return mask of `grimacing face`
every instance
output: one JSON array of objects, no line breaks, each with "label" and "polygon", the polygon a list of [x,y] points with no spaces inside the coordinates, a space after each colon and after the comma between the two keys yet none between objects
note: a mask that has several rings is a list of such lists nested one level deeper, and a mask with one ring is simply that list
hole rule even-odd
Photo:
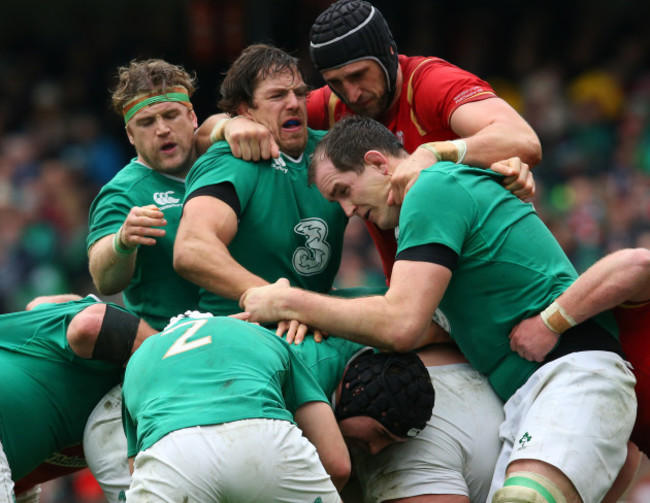
[{"label": "grimacing face", "polygon": [[322,195],[330,201],[338,202],[348,217],[356,216],[369,221],[384,229],[392,229],[398,226],[399,220],[399,207],[386,204],[391,186],[390,181],[390,173],[373,165],[366,164],[364,170],[360,173],[352,171],[339,171],[332,163],[330,159],[321,157],[320,159],[315,159],[316,165],[315,182]]},{"label": "grimacing face", "polygon": [[386,111],[390,105],[389,96],[385,74],[378,63],[371,59],[365,59],[322,72],[323,77],[329,86],[341,96],[349,107],[358,115],[378,120]]},{"label": "grimacing face", "polygon": [[162,173],[181,177],[185,176],[193,164],[196,157],[194,142],[194,132],[198,125],[197,118],[193,110],[178,102],[160,102],[148,106],[137,112],[129,121],[126,126],[127,135],[131,144],[135,147],[139,160],[149,167]]},{"label": "grimacing face", "polygon": [[293,157],[298,157],[303,153],[307,143],[307,114],[306,103],[307,87],[299,73],[295,71],[284,71],[275,74],[259,82],[253,96],[254,107],[243,104],[240,108],[240,114],[267,127],[278,145],[281,151]]}]

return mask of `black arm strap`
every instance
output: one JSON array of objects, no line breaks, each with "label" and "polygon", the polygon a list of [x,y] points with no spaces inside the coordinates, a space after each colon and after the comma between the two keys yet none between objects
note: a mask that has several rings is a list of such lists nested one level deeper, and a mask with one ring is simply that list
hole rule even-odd
[{"label": "black arm strap", "polygon": [[96,340],[92,356],[92,359],[102,360],[121,365],[126,363],[131,355],[132,349],[138,330],[140,319],[137,317],[119,308],[107,304],[105,313],[101,327]]},{"label": "black arm strap", "polygon": [[192,198],[200,196],[209,196],[214,197],[222,201],[231,207],[235,213],[238,221],[241,213],[241,205],[237,193],[233,184],[229,182],[223,182],[219,183],[198,188],[187,196],[184,205]]}]

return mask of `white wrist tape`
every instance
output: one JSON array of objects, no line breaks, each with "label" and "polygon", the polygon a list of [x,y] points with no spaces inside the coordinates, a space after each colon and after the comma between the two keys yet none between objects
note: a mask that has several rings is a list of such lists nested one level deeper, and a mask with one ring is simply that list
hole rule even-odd
[{"label": "white wrist tape", "polygon": [[466,142],[462,139],[455,140],[452,140],[436,142],[431,142],[420,145],[420,147],[425,149],[433,153],[438,161],[449,161],[457,164],[462,162],[466,154],[467,150]]},{"label": "white wrist tape", "polygon": [[215,125],[212,130],[209,137],[211,144],[225,139],[225,127],[227,123],[233,118],[224,118],[219,120]]},{"label": "white wrist tape", "polygon": [[561,334],[578,323],[561,307],[557,301],[552,302],[540,315],[545,325],[552,331],[557,334]]},{"label": "white wrist tape", "polygon": [[462,163],[467,152],[467,147],[466,142],[462,139],[457,139],[455,140],[449,141],[456,147],[457,151],[457,159],[454,163],[458,164]]}]

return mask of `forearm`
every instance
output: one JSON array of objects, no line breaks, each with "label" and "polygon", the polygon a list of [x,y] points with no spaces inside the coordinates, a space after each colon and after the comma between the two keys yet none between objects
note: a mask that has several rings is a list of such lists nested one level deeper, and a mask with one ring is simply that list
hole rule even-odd
[{"label": "forearm", "polygon": [[491,98],[480,101],[464,104],[456,109],[450,119],[450,126],[455,133],[466,142],[467,149],[463,163],[473,166],[488,168],[495,162],[517,156],[532,168],[541,161],[541,144],[535,132],[525,120],[506,102],[499,98]]},{"label": "forearm", "polygon": [[348,450],[342,437],[331,408],[329,404],[324,402],[309,402],[299,407],[294,416],[297,424],[307,439],[315,446],[322,464],[326,471],[331,477],[336,488],[340,492],[349,478],[351,470],[351,463]]},{"label": "forearm", "polygon": [[274,302],[277,310],[278,319],[296,319],[307,325],[337,336],[356,342],[391,351],[409,351],[423,345],[431,334],[430,329],[430,320],[424,323],[405,313],[405,307],[386,296],[363,297],[354,299],[342,299],[293,288],[279,292]]},{"label": "forearm", "polygon": [[234,300],[238,300],[247,289],[268,284],[264,279],[249,271],[233,259],[225,245],[219,239],[187,238],[181,241],[177,239],[174,249],[174,267],[177,273],[189,281],[205,289],[222,297]]},{"label": "forearm", "polygon": [[521,125],[515,126],[505,123],[494,123],[474,135],[463,138],[466,144],[467,149],[463,163],[472,166],[487,168],[495,162],[513,157],[519,157],[532,168],[541,161],[541,147],[537,136],[532,129],[522,121]]},{"label": "forearm", "polygon": [[213,129],[221,120],[229,118],[228,114],[222,113],[209,116],[195,132],[195,145],[199,155],[205,153],[212,143],[214,143],[214,139],[210,137]]},{"label": "forearm", "polygon": [[117,253],[113,246],[114,233],[101,238],[93,244],[89,251],[89,269],[94,283],[98,291],[104,295],[110,295],[115,294],[125,289],[132,279],[135,268],[137,250],[130,254],[126,255]]},{"label": "forearm", "polygon": [[615,252],[600,260],[586,271],[562,294],[556,300],[561,307],[578,323],[583,321],[605,310],[610,309],[627,301],[642,301],[650,299],[650,250],[638,248],[622,250]]}]

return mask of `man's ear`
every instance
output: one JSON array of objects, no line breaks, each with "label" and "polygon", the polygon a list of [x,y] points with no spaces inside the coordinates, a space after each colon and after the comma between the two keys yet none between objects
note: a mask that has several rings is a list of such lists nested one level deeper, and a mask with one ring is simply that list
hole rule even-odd
[{"label": "man's ear", "polygon": [[198,128],[198,119],[194,110],[193,107],[191,108],[189,108],[190,118],[190,119],[192,122],[195,130],[196,129]]},{"label": "man's ear", "polygon": [[368,166],[375,168],[383,174],[387,175],[389,174],[388,165],[388,159],[384,154],[379,151],[375,150],[370,150],[365,153],[364,158],[364,163]]},{"label": "man's ear", "polygon": [[125,130],[129,141],[131,145],[135,145],[134,138],[130,130],[128,123],[125,127]]},{"label": "man's ear", "polygon": [[253,120],[253,119],[250,113],[250,107],[244,102],[242,102],[237,108],[237,115],[245,117],[251,120]]}]

